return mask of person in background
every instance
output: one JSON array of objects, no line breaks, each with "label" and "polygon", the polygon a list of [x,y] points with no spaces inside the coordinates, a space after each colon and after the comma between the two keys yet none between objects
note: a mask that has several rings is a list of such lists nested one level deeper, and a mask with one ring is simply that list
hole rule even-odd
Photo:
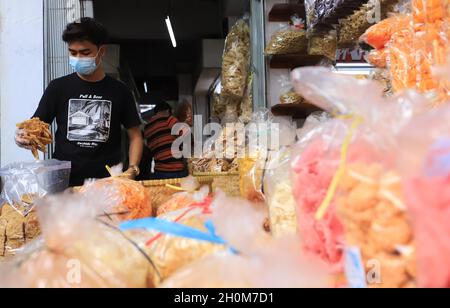
[{"label": "person in background", "polygon": [[188,101],[187,100],[183,100],[177,107],[175,114],[175,116],[178,120],[179,122],[184,123],[185,123],[191,127],[193,126],[193,115],[192,104]]},{"label": "person in background", "polygon": [[[83,186],[85,179],[94,179],[109,177],[105,165],[113,166],[121,163],[121,132],[122,126],[126,128],[130,139],[129,154],[129,169],[121,176],[132,179],[139,174],[139,164],[141,159],[143,147],[143,140],[140,128],[141,122],[132,93],[126,85],[106,75],[102,63],[105,54],[108,41],[108,32],[100,23],[91,18],[82,18],[81,20],[67,25],[62,37],[63,41],[67,43],[70,56],[70,64],[75,73],[53,80],[45,91],[34,116],[50,125],[56,118],[57,128],[55,139],[55,151],[53,155],[55,159],[72,162],[72,167],[69,186]],[[30,145],[17,133],[15,142],[21,147],[26,148]]]},{"label": "person in background", "polygon": [[172,128],[179,122],[172,114],[172,110],[169,104],[165,102],[162,102],[157,104],[154,110],[155,114],[149,121],[144,131],[144,136],[146,140],[146,145],[150,150],[155,163],[154,174],[152,175],[152,179],[170,179],[187,177],[189,174],[183,158],[178,159],[172,156],[172,144],[180,136],[172,135]]}]

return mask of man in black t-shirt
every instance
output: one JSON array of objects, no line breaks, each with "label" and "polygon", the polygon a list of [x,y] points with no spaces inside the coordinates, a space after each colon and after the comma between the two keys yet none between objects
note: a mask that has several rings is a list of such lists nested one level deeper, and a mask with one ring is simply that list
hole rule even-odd
[{"label": "man in black t-shirt", "polygon": [[[130,168],[124,173],[124,177],[133,178],[139,174],[139,166],[143,149],[143,140],[140,128],[141,123],[133,96],[125,84],[110,77],[106,76],[102,64],[102,60],[105,54],[108,37],[106,29],[100,24],[91,18],[83,18],[78,22],[69,24],[63,34],[63,39],[68,45],[70,56],[70,64],[76,73],[52,81],[45,92],[34,115],[43,121],[50,124],[56,119],[57,129],[55,137],[55,147],[54,158],[72,162],[72,168],[70,186],[82,185],[87,178],[103,178],[109,175],[105,167],[107,165],[112,166],[121,163],[121,127],[126,127],[130,139],[129,156]],[[20,146],[26,148],[30,145],[18,133],[16,137],[16,143]]]}]

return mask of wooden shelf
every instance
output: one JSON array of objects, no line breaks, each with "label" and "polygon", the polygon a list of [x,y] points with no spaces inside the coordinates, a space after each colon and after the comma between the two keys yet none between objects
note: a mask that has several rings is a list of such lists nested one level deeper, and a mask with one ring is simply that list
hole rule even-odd
[{"label": "wooden shelf", "polygon": [[271,108],[273,115],[278,116],[291,116],[296,119],[305,119],[310,115],[315,112],[319,112],[324,110],[314,105],[307,103],[303,103],[301,104],[280,104],[276,105]]},{"label": "wooden shelf", "polygon": [[312,55],[298,54],[291,54],[287,55],[276,55],[270,56],[270,68],[275,69],[293,69],[299,67],[310,66],[314,66],[318,64],[323,60],[328,60],[328,58],[321,56]]},{"label": "wooden shelf", "polygon": [[289,22],[294,14],[296,14],[301,18],[305,19],[306,17],[305,7],[303,3],[299,3],[301,4],[275,4],[272,8],[269,13],[269,22]]}]

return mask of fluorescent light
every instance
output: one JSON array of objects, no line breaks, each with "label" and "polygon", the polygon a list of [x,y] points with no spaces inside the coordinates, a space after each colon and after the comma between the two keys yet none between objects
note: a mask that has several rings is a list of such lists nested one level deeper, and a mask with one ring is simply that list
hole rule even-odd
[{"label": "fluorescent light", "polygon": [[168,15],[165,21],[166,21],[166,23],[169,33],[172,43],[173,47],[176,48],[177,46],[177,44],[175,36],[171,22],[170,18]]},{"label": "fluorescent light", "polygon": [[142,113],[143,113],[153,110],[156,106],[157,105],[140,105],[141,114]]},{"label": "fluorescent light", "polygon": [[144,87],[145,93],[148,93],[148,89],[147,82],[144,82]]}]

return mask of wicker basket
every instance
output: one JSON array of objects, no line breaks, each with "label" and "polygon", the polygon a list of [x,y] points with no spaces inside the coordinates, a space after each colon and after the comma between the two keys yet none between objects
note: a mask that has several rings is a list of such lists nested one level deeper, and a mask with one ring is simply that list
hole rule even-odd
[{"label": "wicker basket", "polygon": [[[181,187],[181,183],[184,178],[176,178],[178,179],[157,180],[153,180],[141,181],[141,184],[149,190],[151,194],[152,198],[152,205],[154,213],[156,213],[159,207],[166,202],[171,199],[172,196],[181,191],[176,188]],[[213,179],[208,177],[198,176],[194,176],[202,186],[207,185],[211,186]]]},{"label": "wicker basket", "polygon": [[240,196],[239,177],[239,173],[233,172],[226,172],[216,173],[213,172],[209,173],[194,173],[194,176],[201,181],[210,183],[213,194],[218,190],[223,192],[232,197],[236,197]]}]

